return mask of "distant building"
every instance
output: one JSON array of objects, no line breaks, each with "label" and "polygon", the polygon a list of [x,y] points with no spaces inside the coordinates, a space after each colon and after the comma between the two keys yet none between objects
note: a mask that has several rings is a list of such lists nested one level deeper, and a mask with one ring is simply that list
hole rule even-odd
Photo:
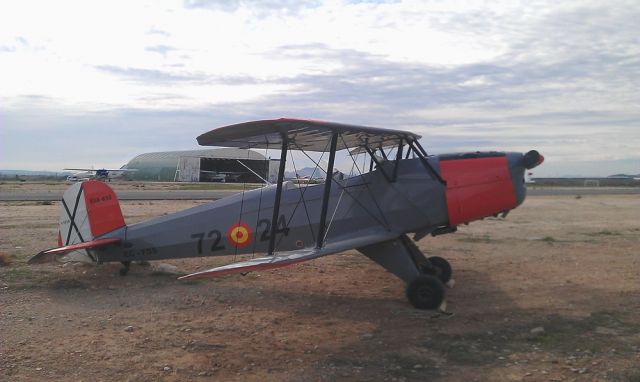
[{"label": "distant building", "polygon": [[186,182],[226,182],[249,183],[263,183],[263,178],[275,183],[280,160],[271,160],[257,152],[251,150],[231,148],[197,150],[156,152],[141,154],[130,160],[123,168],[134,169],[138,171],[126,173],[125,178],[133,180],[149,181]]},{"label": "distant building", "polygon": [[532,182],[537,186],[552,186],[575,187],[640,187],[640,179],[629,178],[625,177],[600,177],[560,178],[537,178],[532,178]]}]

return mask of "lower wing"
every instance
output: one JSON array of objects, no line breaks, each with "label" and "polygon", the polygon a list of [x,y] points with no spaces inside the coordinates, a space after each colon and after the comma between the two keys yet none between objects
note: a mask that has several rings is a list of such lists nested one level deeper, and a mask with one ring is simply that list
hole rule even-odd
[{"label": "lower wing", "polygon": [[396,238],[399,234],[391,232],[376,232],[352,239],[338,240],[328,244],[321,248],[295,250],[272,256],[262,257],[214,268],[207,270],[186,275],[178,279],[194,279],[238,273],[243,273],[258,270],[265,270],[279,268],[314,259],[320,257],[337,253],[347,250],[358,248]]}]

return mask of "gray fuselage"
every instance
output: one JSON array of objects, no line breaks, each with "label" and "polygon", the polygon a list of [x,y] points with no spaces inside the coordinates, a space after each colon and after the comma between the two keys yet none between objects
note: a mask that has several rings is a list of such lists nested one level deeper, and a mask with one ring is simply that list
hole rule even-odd
[{"label": "gray fuselage", "polygon": [[[221,256],[239,254],[267,253],[277,186],[268,186],[244,192],[202,205],[121,228],[102,236],[123,238],[123,245],[97,249],[93,252],[100,262],[153,260],[182,257]],[[429,173],[419,158],[401,160],[398,164],[396,181],[390,182],[383,176],[380,168],[365,174],[341,180],[333,180],[328,202],[327,227],[324,243],[380,232],[400,235],[411,232],[427,231],[450,225],[446,198],[447,188]],[[291,182],[284,182],[277,223],[275,252],[281,252],[316,246],[324,184],[295,185]],[[509,171],[518,205],[524,198],[524,170],[521,153],[507,153]],[[440,172],[440,156],[432,156],[427,159],[436,172]],[[393,171],[396,161],[385,161],[381,166],[389,172]]]}]

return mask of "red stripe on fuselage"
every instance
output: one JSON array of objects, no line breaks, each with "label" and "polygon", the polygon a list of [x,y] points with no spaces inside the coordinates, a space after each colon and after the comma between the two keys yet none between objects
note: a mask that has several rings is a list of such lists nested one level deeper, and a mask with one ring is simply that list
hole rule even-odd
[{"label": "red stripe on fuselage", "polygon": [[450,225],[453,226],[482,218],[515,208],[517,204],[516,198],[506,156],[444,160],[440,160],[441,177],[447,182],[446,199]]}]

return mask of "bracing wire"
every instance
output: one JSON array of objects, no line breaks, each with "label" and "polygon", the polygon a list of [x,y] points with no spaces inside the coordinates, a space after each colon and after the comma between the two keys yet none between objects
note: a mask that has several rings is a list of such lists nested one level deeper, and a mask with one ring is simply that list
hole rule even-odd
[{"label": "bracing wire", "polygon": [[[375,205],[379,212],[380,216],[384,222],[382,225],[386,227],[385,228],[389,229],[390,227],[388,222],[382,210],[374,196],[374,195],[369,186],[367,182],[363,182],[363,183]],[[350,157],[354,164],[356,161],[351,153],[352,152],[348,152]],[[361,177],[363,175],[356,163],[356,169],[358,172]],[[343,144],[347,145],[346,144],[343,139]],[[370,215],[374,216],[371,212]],[[380,222],[377,218],[376,221]]]},{"label": "bracing wire", "polygon": [[[389,183],[390,187],[395,189],[399,194],[401,196],[402,196],[405,202],[412,207],[418,212],[425,217],[426,220],[429,221],[429,219],[428,215],[423,212],[423,209],[418,207],[412,200],[412,199],[407,196],[403,191],[404,190],[397,189],[393,183]],[[387,155],[388,157],[392,157],[391,155],[393,152],[393,148],[392,148]],[[407,150],[408,152],[412,150]],[[372,197],[373,199],[373,194]],[[375,203],[375,198],[374,201]],[[377,202],[376,205],[377,207]]]},{"label": "bracing wire", "polygon": [[[331,227],[342,200],[343,196],[345,193],[345,188],[343,187],[340,194],[338,201],[331,217],[327,226],[325,234],[323,238],[323,244],[328,236],[328,235],[330,231]],[[350,170],[350,174],[353,174],[354,168],[354,167],[358,167],[357,166],[356,160],[354,159]],[[352,207],[353,209],[354,204],[351,204],[348,209],[345,213],[344,215],[347,215],[351,209]]]},{"label": "bracing wire", "polygon": [[[239,215],[237,223],[237,227],[241,224],[244,205],[244,199],[246,186],[246,182],[243,182],[242,192],[241,195],[241,199]],[[238,252],[238,247],[237,243],[235,246],[233,260],[235,263]],[[250,145],[247,149],[247,160],[251,159],[250,158]]]},{"label": "bracing wire", "polygon": [[[379,218],[365,207],[363,204],[348,191],[345,188],[345,191],[364,211],[381,225],[388,229],[389,229],[389,226],[387,222],[381,222]],[[301,151],[306,157],[317,165],[318,165],[307,153],[302,150]],[[337,181],[331,177],[332,181],[337,183]],[[339,184],[338,182],[338,186],[342,186]],[[344,141],[343,139],[343,143],[344,145]],[[324,171],[325,173],[326,175],[326,171]],[[383,218],[384,220],[384,215]]]},{"label": "bracing wire", "polygon": [[[308,211],[307,205],[304,196],[310,184],[306,184],[304,188],[298,187],[299,192],[300,190],[300,197],[293,210],[289,218],[287,226],[289,225],[295,215],[297,209],[301,202],[302,202],[305,213],[307,220],[312,237],[315,242],[315,235]],[[295,163],[294,157],[295,156],[291,155],[291,159],[294,170],[297,175],[297,167]],[[315,167],[314,170],[310,179],[312,179],[315,172]]]},{"label": "bracing wire", "polygon": [[[310,184],[306,184],[303,190],[300,186],[299,189],[301,193],[300,197],[297,202],[292,211],[291,215],[287,221],[287,226],[289,226],[301,202],[304,208],[310,232],[315,243],[316,240],[315,233],[311,222],[306,203],[304,196]],[[293,143],[297,149],[309,158],[316,166],[312,172],[311,179],[314,175],[319,166],[313,159],[309,157],[307,153],[294,142]],[[319,161],[321,161],[325,154],[327,149],[330,146],[328,141],[320,157]],[[297,173],[297,169],[293,158],[293,152],[291,152],[291,160],[294,167],[294,171]],[[283,240],[284,236],[282,236],[278,239],[277,246]]]},{"label": "bracing wire", "polygon": [[[260,188],[260,192],[259,196],[257,212],[256,224],[254,228],[254,238],[253,242],[251,258],[255,257],[256,248],[258,241],[256,236],[258,231],[258,225],[260,220],[260,216],[262,203],[263,191],[267,184]],[[268,151],[269,147],[268,142],[265,148],[265,157],[267,161],[266,177],[269,178],[270,167],[271,163],[268,156]]]},{"label": "bracing wire", "polygon": [[336,214],[341,203],[343,196],[345,193],[345,188],[342,188],[341,192],[331,217],[328,223],[326,228],[324,238],[323,236],[322,240],[323,246],[329,233]]},{"label": "bracing wire", "polygon": [[312,177],[315,173],[315,170],[319,168],[326,176],[326,170],[322,169],[320,162],[325,154],[327,149],[329,146],[329,142],[328,142],[325,147],[324,151],[322,153],[320,158],[317,162],[307,154],[305,150],[301,148],[296,144],[296,148],[306,156],[309,160],[313,162],[316,167],[315,168],[313,174],[312,172]]}]

